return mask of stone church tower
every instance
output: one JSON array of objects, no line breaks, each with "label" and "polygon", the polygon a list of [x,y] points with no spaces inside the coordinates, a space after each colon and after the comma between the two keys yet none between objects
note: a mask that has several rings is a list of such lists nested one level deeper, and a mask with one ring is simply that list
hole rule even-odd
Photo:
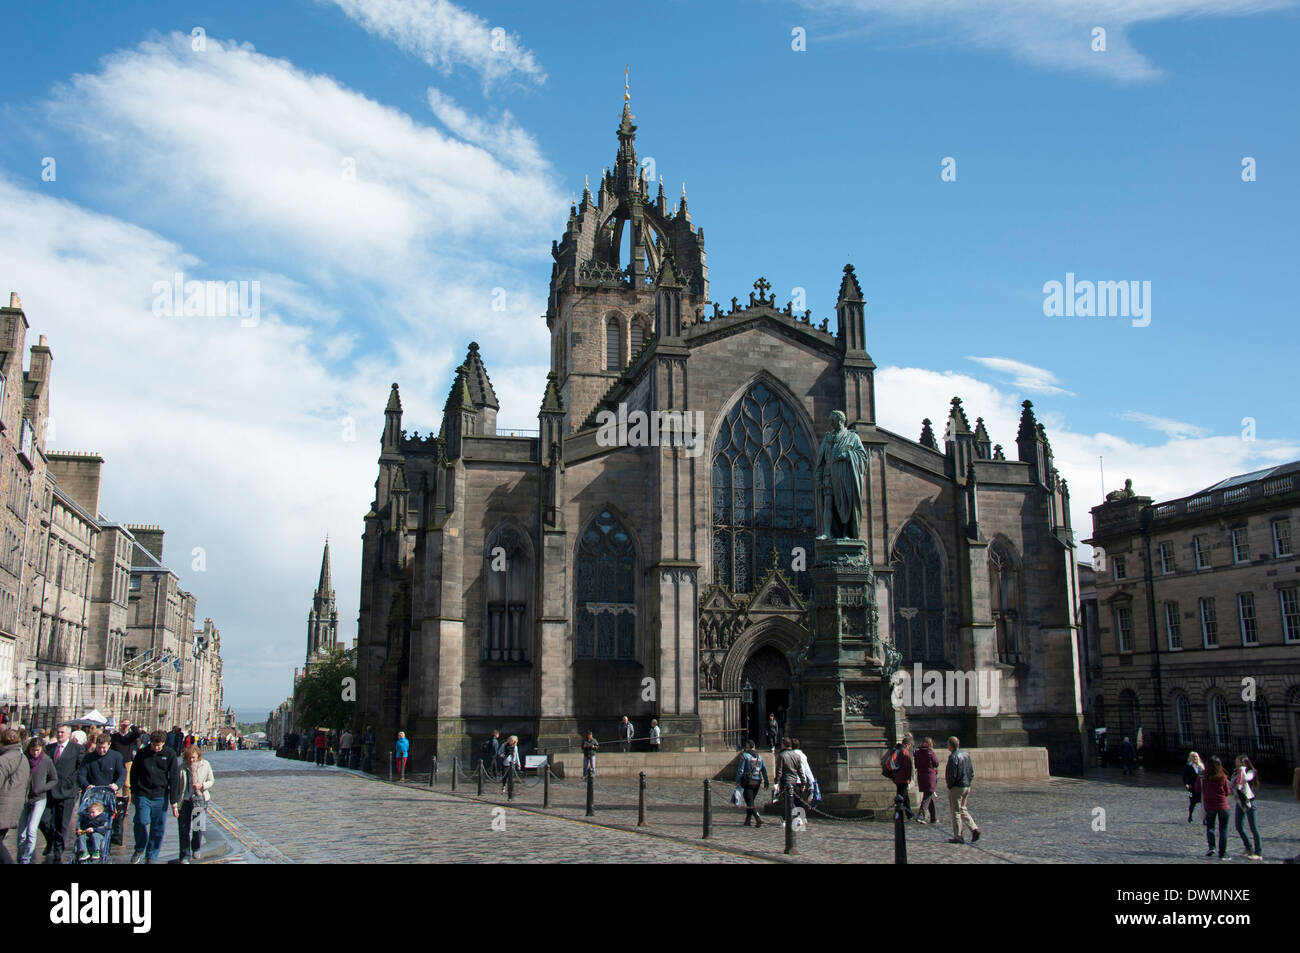
[{"label": "stone church tower", "polygon": [[[805,697],[800,678],[810,650],[809,605],[815,515],[814,452],[834,410],[842,410],[867,449],[861,534],[873,572],[878,618],[855,637],[893,646],[907,671],[997,672],[994,704],[908,705],[905,723],[934,737],[954,733],[973,746],[1046,744],[1058,771],[1079,768],[1082,748],[1074,609],[1077,580],[1065,482],[1054,468],[1046,434],[1026,402],[1013,460],[1008,460],[978,419],[973,431],[960,400],[953,398],[940,440],[927,418],[919,442],[878,428],[864,294],[852,265],[840,271],[834,326],[777,303],[763,277],[726,308],[710,301],[703,230],[693,223],[684,194],[675,208],[642,176],[633,117],[625,100],[613,167],[571,209],[564,235],[554,243],[547,314],[552,354],[534,437],[497,435],[498,402],[476,342],[456,369],[437,430],[407,432],[397,383],[388,397],[373,500],[364,520],[358,647],[358,725],[372,724],[383,745],[405,729],[415,757],[470,755],[492,728],[519,735],[525,750],[570,748],[587,728],[606,739],[624,714],[642,736],[657,717],[668,749],[733,747],[774,715],[796,734],[810,706],[836,705],[850,717],[868,717],[856,696]],[[644,440],[645,428],[622,426],[612,442],[608,423],[645,414],[699,421],[700,429],[684,442]]]},{"label": "stone church tower", "polygon": [[307,646],[305,663],[307,667],[338,647],[338,615],[336,607],[335,591],[332,587],[329,544],[326,539],[323,555],[318,586],[313,598],[312,608],[309,614],[307,633]]}]

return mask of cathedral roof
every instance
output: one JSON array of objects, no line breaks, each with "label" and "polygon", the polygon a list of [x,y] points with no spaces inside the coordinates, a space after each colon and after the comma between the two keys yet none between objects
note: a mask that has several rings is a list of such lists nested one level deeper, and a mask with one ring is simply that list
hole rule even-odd
[{"label": "cathedral roof", "polygon": [[469,384],[465,364],[457,368],[456,377],[452,385],[444,410],[444,415],[464,409],[474,411],[475,407]]}]

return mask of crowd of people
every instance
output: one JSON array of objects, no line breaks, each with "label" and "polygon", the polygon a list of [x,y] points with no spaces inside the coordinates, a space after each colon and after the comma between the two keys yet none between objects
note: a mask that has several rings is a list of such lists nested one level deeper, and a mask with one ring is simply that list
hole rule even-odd
[{"label": "crowd of people", "polygon": [[[124,845],[127,810],[134,804],[132,863],[157,863],[164,839],[168,812],[178,821],[180,864],[199,859],[214,776],[202,754],[210,739],[180,730],[145,732],[125,719],[115,727],[59,725],[53,737],[6,724],[0,727],[0,864],[30,864],[34,861],[38,833],[44,836],[43,861],[53,864],[106,861],[113,846]],[[18,830],[18,855],[15,860],[3,842],[12,829]],[[235,746],[235,735],[221,744]]]}]

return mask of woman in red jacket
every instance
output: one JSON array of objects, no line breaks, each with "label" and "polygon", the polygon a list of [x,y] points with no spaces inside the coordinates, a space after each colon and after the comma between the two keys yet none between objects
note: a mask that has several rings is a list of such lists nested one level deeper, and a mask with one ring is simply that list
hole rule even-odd
[{"label": "woman in red jacket", "polygon": [[1210,759],[1210,763],[1203,775],[1196,780],[1194,790],[1202,795],[1208,847],[1205,857],[1212,857],[1215,852],[1214,824],[1217,818],[1219,833],[1218,856],[1221,861],[1226,857],[1227,830],[1231,792],[1231,784],[1220,758],[1216,756]]},{"label": "woman in red jacket", "polygon": [[933,740],[927,736],[916,751],[914,758],[914,763],[918,787],[923,799],[918,808],[916,820],[926,824],[925,815],[928,804],[929,823],[934,824],[936,819],[934,800],[937,778],[938,759],[933,749]]}]

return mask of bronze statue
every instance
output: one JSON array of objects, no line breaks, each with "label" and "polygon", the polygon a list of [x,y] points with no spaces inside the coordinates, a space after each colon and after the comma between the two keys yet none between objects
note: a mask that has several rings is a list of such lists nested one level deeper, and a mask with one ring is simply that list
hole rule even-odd
[{"label": "bronze statue", "polygon": [[860,539],[863,477],[867,459],[867,453],[857,433],[847,428],[845,414],[837,409],[830,414],[832,428],[820,443],[815,466],[815,477],[822,496],[822,518],[820,539]]}]

